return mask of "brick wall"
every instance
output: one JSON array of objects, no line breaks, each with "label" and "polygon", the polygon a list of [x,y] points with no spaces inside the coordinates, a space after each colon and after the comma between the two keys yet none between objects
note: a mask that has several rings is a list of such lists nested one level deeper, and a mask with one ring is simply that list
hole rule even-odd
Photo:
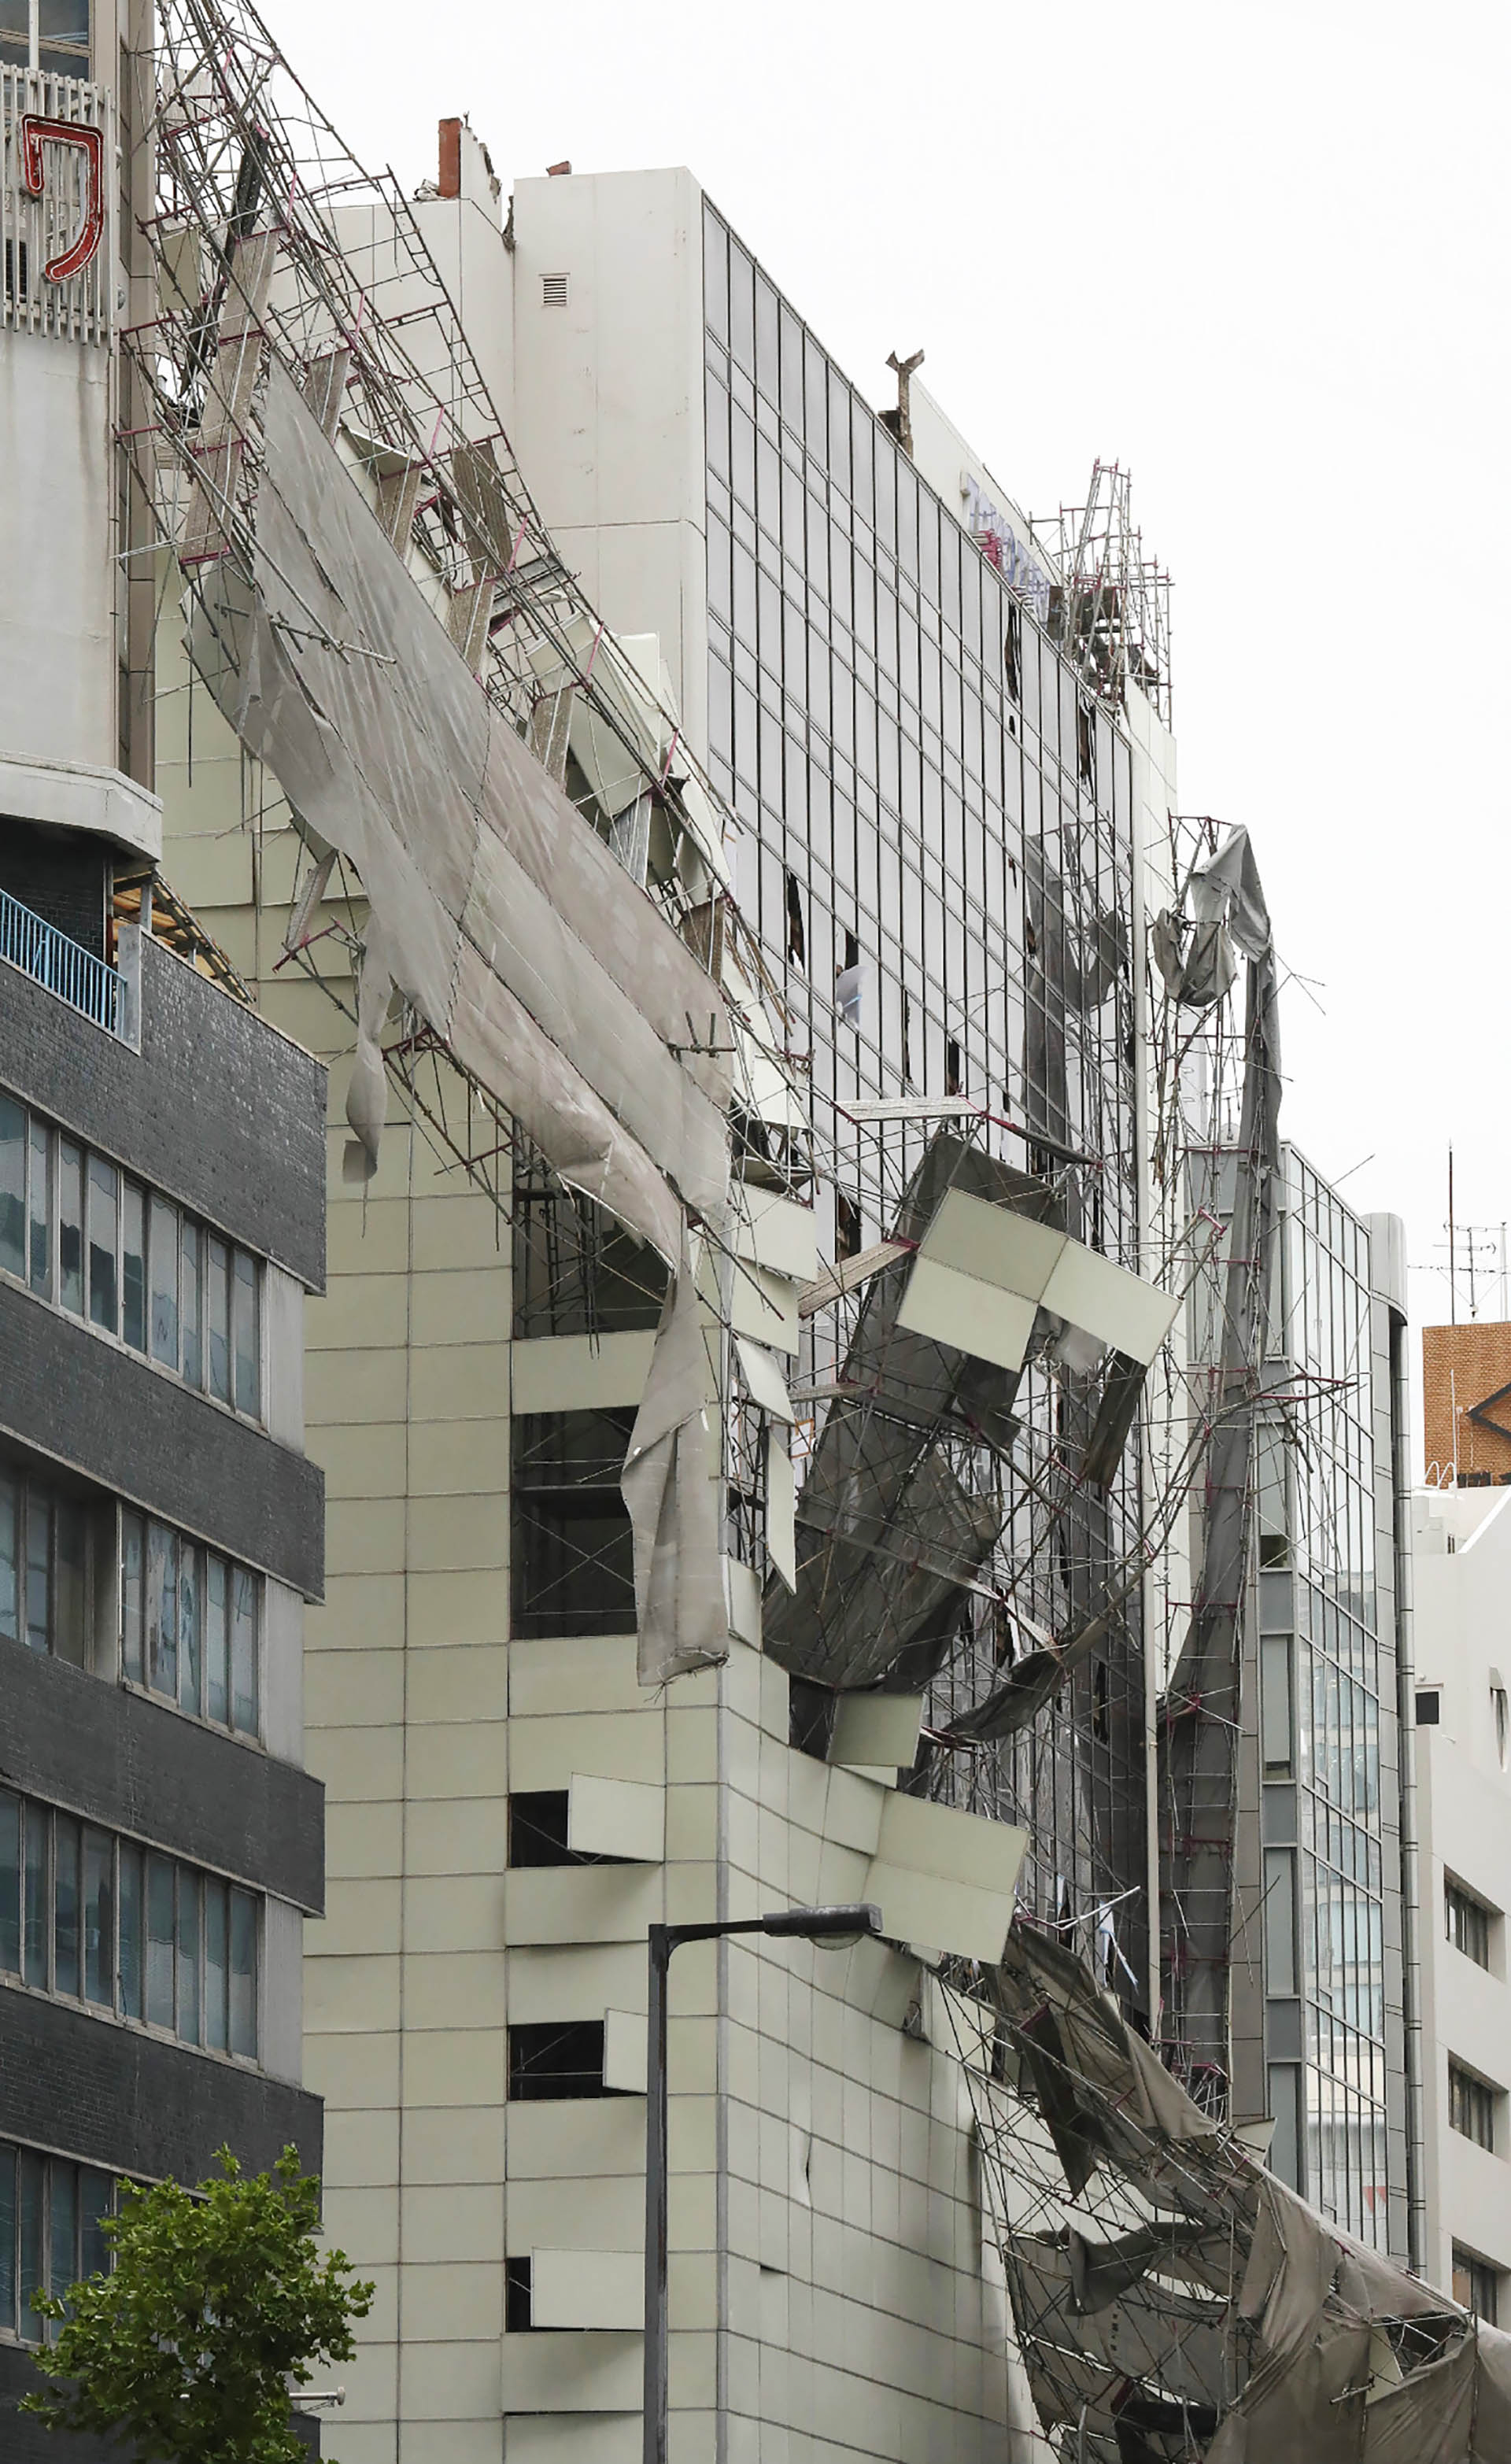
[{"label": "brick wall", "polygon": [[105,956],[105,907],[107,862],[104,842],[77,831],[52,833],[31,824],[0,821],[0,888],[99,958]]},{"label": "brick wall", "polygon": [[[1430,1482],[1437,1483],[1455,1461],[1459,1473],[1488,1473],[1493,1482],[1511,1480],[1511,1438],[1470,1418],[1472,1410],[1511,1382],[1511,1323],[1478,1322],[1422,1329],[1425,1471]],[[1511,1430],[1511,1394],[1490,1407],[1493,1418]]]}]

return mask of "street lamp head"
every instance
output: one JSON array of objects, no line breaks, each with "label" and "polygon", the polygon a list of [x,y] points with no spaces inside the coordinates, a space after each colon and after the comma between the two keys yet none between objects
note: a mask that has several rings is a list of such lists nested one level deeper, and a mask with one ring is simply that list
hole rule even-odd
[{"label": "street lamp head", "polygon": [[777,1911],[761,1916],[760,1928],[767,1935],[801,1938],[835,1948],[854,1944],[865,1936],[880,1936],[883,1930],[882,1911],[873,1903],[853,1903],[816,1907],[798,1907]]}]

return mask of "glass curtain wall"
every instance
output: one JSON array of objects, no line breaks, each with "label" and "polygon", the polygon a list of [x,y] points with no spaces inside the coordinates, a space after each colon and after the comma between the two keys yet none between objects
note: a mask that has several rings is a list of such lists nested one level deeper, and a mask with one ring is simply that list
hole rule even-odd
[{"label": "glass curtain wall", "polygon": [[[858,1126],[844,1114],[853,1100],[965,1098],[981,1110],[970,1132],[1017,1168],[1062,1176],[1070,1228],[1124,1265],[1136,1265],[1128,745],[964,530],[712,208],[704,229],[710,763],[742,827],[733,854],[738,893],[787,1004],[795,1050],[809,1055],[821,1157],[820,1241],[846,1255],[884,1236],[930,1132],[923,1123]],[[993,1751],[936,1763],[925,1784],[955,1801],[1022,1820],[1033,1835],[1023,1895],[1047,1919],[1079,1922],[1089,1953],[1095,1909],[1143,1879],[1142,1654],[1134,1606],[1100,1659],[1023,1737]],[[1024,1484],[1014,1480],[997,1582],[1035,1621],[1067,1635],[1135,1532],[1138,1501],[1131,1484],[1074,1509],[1052,1535]],[[997,1684],[1020,1631],[983,1597],[935,1684],[935,1719]],[[1042,1474],[1049,1441],[1084,1435],[1084,1380],[1035,1370],[1019,1389],[1023,1465]],[[1142,1901],[1117,1911],[1118,1943],[1142,1976]]]}]

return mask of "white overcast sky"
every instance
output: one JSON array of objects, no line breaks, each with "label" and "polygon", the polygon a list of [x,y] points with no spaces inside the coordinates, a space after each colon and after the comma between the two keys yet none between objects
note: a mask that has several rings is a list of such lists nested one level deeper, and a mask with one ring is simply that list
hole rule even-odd
[{"label": "white overcast sky", "polygon": [[[1413,1262],[1442,1264],[1448,1141],[1456,1144],[1459,1221],[1498,1224],[1511,1210],[1503,1098],[1508,1072],[1506,596],[1511,581],[1507,121],[1511,16],[1502,6],[1262,0],[1041,0],[863,6],[856,0],[642,0],[638,7],[597,0],[430,0],[420,15],[383,0],[264,0],[292,61],[361,159],[391,163],[408,187],[433,174],[437,118],[466,112],[506,183],[567,156],[580,171],[686,162],[872,402],[891,399],[886,354],[926,348],[924,382],[1026,509],[1078,501],[1096,454],[1129,466],[1146,546],[1172,570],[1174,709],[1184,809],[1252,828],[1285,962],[1316,989],[1285,998],[1286,1131],[1358,1205],[1405,1215]],[[1447,1317],[1444,1275],[1414,1272],[1413,1316]]]}]

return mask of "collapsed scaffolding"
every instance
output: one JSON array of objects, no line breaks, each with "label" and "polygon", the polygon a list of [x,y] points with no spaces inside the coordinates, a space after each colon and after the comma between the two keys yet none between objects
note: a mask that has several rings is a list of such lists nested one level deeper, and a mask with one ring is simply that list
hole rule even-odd
[{"label": "collapsed scaffolding", "polygon": [[[182,580],[192,671],[284,797],[304,848],[284,949],[354,1029],[347,1168],[358,1182],[374,1171],[389,1093],[507,1221],[531,1177],[572,1210],[539,1272],[665,1298],[650,1377],[624,1461],[644,1678],[658,1683],[728,1651],[722,1554],[765,1575],[765,1645],[792,1674],[795,1723],[820,1750],[840,1696],[860,1691],[922,1698],[923,1740],[906,1786],[1025,1828],[1024,1899],[1046,1959],[1081,1948],[1217,2119],[1226,2101],[1238,1630],[1248,1566],[1278,1093],[1273,946],[1242,837],[1177,852],[1150,989],[1156,1108],[1154,1222],[1140,1228],[1137,1166],[1097,1089],[1132,1074],[1123,1049],[1138,947],[1130,864],[1111,896],[1074,827],[1025,858],[1019,1113],[951,1098],[858,1106],[820,1093],[774,964],[732,898],[721,800],[687,746],[655,646],[617,640],[561,561],[531,499],[407,201],[353,164],[248,5],[164,0],[154,124],[159,314],[123,339],[149,415],[124,440],[158,538]],[[1062,527],[1060,639],[1082,678],[1082,786],[1095,781],[1093,701],[1169,700],[1166,602],[1128,522],[1126,474],[1098,468],[1090,505]],[[1144,1653],[1166,1678],[1162,1797],[1167,1953],[1163,2013],[1150,2006],[1138,1891]],[[1212,1275],[1225,1213],[1193,1167],[1237,1099],[1237,1176],[1215,1367],[1188,1358],[1183,1313]],[[1182,2420],[1117,2414],[1117,2453],[1197,2453],[1210,2431],[1154,2357],[1138,2374]],[[808,1200],[841,1162],[880,1239],[821,1263]],[[1151,1571],[1179,1553],[1195,1494],[1201,1580],[1190,1617],[1176,1582],[1149,1632]],[[1025,2297],[1018,2320],[1038,2397],[1056,2338]],[[1237,953],[1247,960],[1245,1026],[1234,1028]],[[1025,2285],[1024,2228],[1002,2232]]]}]

